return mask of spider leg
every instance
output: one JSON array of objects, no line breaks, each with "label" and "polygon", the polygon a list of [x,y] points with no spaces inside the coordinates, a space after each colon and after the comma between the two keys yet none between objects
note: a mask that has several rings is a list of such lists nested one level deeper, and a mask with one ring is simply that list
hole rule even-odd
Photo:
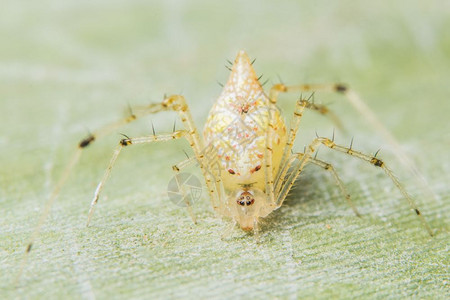
[{"label": "spider leg", "polygon": [[289,158],[293,147],[303,113],[303,112],[307,105],[307,101],[299,100],[296,104],[294,112],[294,116],[291,121],[287,140],[285,148],[283,152],[282,158],[280,162],[280,166],[281,166],[275,179],[275,194],[279,194],[282,187],[282,180],[286,175],[292,163],[288,163]]},{"label": "spider leg", "polygon": [[343,131],[345,130],[343,125],[341,121],[337,116],[337,115],[332,112],[326,105],[313,103],[307,100],[301,100],[299,101],[305,102],[306,108],[319,113],[329,118],[334,124],[338,129]]},{"label": "spider leg", "polygon": [[203,141],[198,133],[193,119],[184,97],[180,95],[173,95],[166,98],[160,103],[156,103],[136,109],[130,116],[102,127],[99,130],[95,131],[79,142],[76,150],[63,172],[63,174],[55,186],[45,206],[43,211],[26,247],[25,253],[16,279],[16,284],[18,283],[26,263],[29,254],[35,241],[39,235],[40,230],[50,212],[51,207],[80,157],[84,149],[99,138],[124,125],[132,122],[147,115],[164,111],[173,111],[177,112],[189,136],[190,145],[193,149],[206,182],[211,201],[218,204],[220,195],[214,184],[221,185],[220,177],[215,178],[205,170],[204,157],[203,151],[204,149]]},{"label": "spider leg", "polygon": [[268,127],[266,135],[265,167],[266,181],[266,193],[271,203],[275,203],[276,199],[275,195],[280,191],[281,184],[279,179],[284,177],[288,171],[289,167],[286,163],[290,155],[304,110],[306,108],[318,112],[331,118],[338,128],[343,128],[339,119],[324,105],[317,105],[308,101],[308,99],[299,99],[296,103],[293,120],[291,122],[286,145],[280,163],[284,168],[280,169],[274,179],[272,168],[272,145],[274,130],[274,112],[277,110],[276,105],[279,93],[282,92],[289,92],[289,89],[283,89],[284,85],[274,85],[269,92]]},{"label": "spider leg", "polygon": [[433,236],[433,232],[423,216],[412,198],[407,192],[403,186],[384,162],[374,156],[371,156],[358,151],[353,150],[353,149],[335,144],[331,139],[323,137],[318,137],[307,147],[305,153],[303,153],[298,166],[296,166],[286,181],[284,186],[277,198],[279,205],[281,205],[296,179],[306,164],[313,158],[311,156],[321,144],[329,148],[352,156],[367,162],[377,167],[382,168],[385,173],[390,179],[408,202],[411,209],[413,209],[423,225],[431,236]]},{"label": "spider leg", "polygon": [[[279,180],[285,176],[291,166],[292,162],[289,165],[287,162],[291,154],[292,149],[300,123],[305,108],[318,111],[322,113],[330,112],[325,106],[320,106],[310,102],[306,99],[299,99],[296,103],[294,114],[291,122],[286,145],[280,163],[282,167],[279,171],[275,179],[275,189],[274,187],[275,194],[279,193],[283,182]],[[278,95],[272,91],[272,96],[275,97]],[[336,116],[336,121],[340,123]]]},{"label": "spider leg", "polygon": [[[352,209],[357,216],[359,217],[361,216],[353,202],[352,203],[351,197],[346,188],[344,184],[332,164],[319,160],[315,158],[309,158],[309,162],[310,162],[324,169],[325,170],[330,172],[339,188],[341,193],[346,200],[348,204]],[[297,159],[301,160],[305,154],[301,153],[295,153],[293,156]]]},{"label": "spider leg", "polygon": [[129,116],[114,122],[110,123],[91,133],[79,142],[75,151],[65,168],[60,178],[53,189],[48,200],[47,201],[41,214],[37,224],[33,231],[29,241],[27,245],[23,260],[22,260],[16,280],[16,285],[19,281],[27,260],[29,252],[30,252],[35,241],[39,235],[41,228],[49,214],[52,206],[58,195],[78,161],[84,149],[93,143],[95,140],[108,134],[114,130],[122,126],[137,120],[149,114],[164,110],[161,104],[152,104],[142,107],[135,112],[130,109],[131,113]]},{"label": "spider leg", "polygon": [[276,97],[279,93],[296,92],[313,92],[318,91],[331,92],[343,94],[350,103],[370,124],[392,147],[396,156],[405,168],[413,175],[415,179],[427,193],[430,198],[437,199],[433,191],[432,191],[425,178],[402,148],[397,140],[385,126],[380,121],[369,107],[365,104],[357,93],[353,90],[342,84],[302,84],[290,86],[287,86],[283,84],[275,84],[270,91],[271,98]]},{"label": "spider leg", "polygon": [[333,113],[326,105],[320,104],[315,104],[314,101],[309,101],[312,96],[313,98],[314,92],[321,90],[322,85],[309,85],[291,86],[287,86],[283,84],[276,84],[271,88],[269,92],[270,98],[274,98],[277,99],[280,93],[301,92],[312,92],[312,95],[306,99],[301,98],[297,101],[306,102],[305,107],[322,115],[329,118],[339,130],[344,130],[344,127],[341,121],[336,114]]},{"label": "spider leg", "polygon": [[277,109],[276,105],[277,99],[276,97],[270,97],[268,105],[268,125],[266,135],[266,140],[264,160],[265,183],[265,187],[266,195],[269,201],[273,205],[275,205],[274,187],[273,164],[273,143],[272,143],[275,132],[274,127],[275,117],[275,113]]},{"label": "spider leg", "polygon": [[[174,178],[177,180],[177,186],[180,186],[179,182],[178,184],[178,179],[177,175],[179,174],[181,170],[197,162],[196,157],[192,156],[193,157],[188,157],[188,158],[172,166],[173,171],[176,173]],[[189,213],[194,223],[196,223],[196,219],[191,207],[190,202],[186,202],[188,210]]]},{"label": "spider leg", "polygon": [[196,162],[196,161],[195,157],[190,157],[172,166],[173,171],[178,173],[179,172],[183,169],[191,165]]},{"label": "spider leg", "polygon": [[[211,143],[203,149],[201,153],[202,157],[202,161],[204,173],[206,180],[209,180],[211,187],[210,197],[213,208],[216,212],[221,212],[224,208],[224,202],[219,200],[225,198],[225,192],[224,187],[221,180],[221,169],[222,167],[218,158],[217,148]],[[212,192],[214,192],[215,197],[212,196]]]},{"label": "spider leg", "polygon": [[[174,95],[167,98],[160,104],[161,110],[173,110],[179,113],[179,115],[186,129],[182,131],[178,131],[179,133],[183,132],[183,136],[187,138],[194,152],[206,182],[210,198],[213,204],[219,202],[219,192],[213,182],[220,184],[220,178],[213,177],[211,173],[207,172],[205,165],[206,160],[204,152],[205,149],[203,141],[198,133],[190,111],[183,96],[179,95]],[[178,132],[174,132],[172,135],[160,136],[152,136],[133,139],[123,139],[114,153],[109,166],[105,173],[103,178],[96,190],[89,214],[88,223],[89,224],[93,211],[95,205],[98,200],[98,197],[104,183],[108,177],[112,167],[123,146],[139,143],[147,143],[158,140],[161,141],[165,139],[175,139],[180,137],[173,135]]]},{"label": "spider leg", "polygon": [[[134,114],[133,112],[127,117],[115,122],[108,124],[93,132],[79,142],[76,150],[69,162],[66,166],[59,180],[55,186],[41,215],[37,226],[36,227],[30,240],[34,241],[38,234],[41,226],[45,221],[49,213],[51,206],[58,195],[62,187],[67,180],[73,168],[79,160],[84,149],[93,143],[95,140],[108,134],[114,130],[120,127],[137,120],[149,114],[157,112],[163,109],[160,104],[153,104],[140,108]],[[31,251],[32,241],[27,246],[27,252]]]},{"label": "spider leg", "polygon": [[180,130],[174,132],[170,134],[165,134],[148,136],[133,138],[125,138],[120,141],[118,146],[115,150],[110,161],[108,166],[102,178],[95,191],[93,199],[91,203],[88,215],[87,226],[89,226],[95,207],[98,202],[103,187],[110,175],[113,167],[117,159],[123,148],[132,145],[148,143],[173,140],[185,137],[189,140],[188,136],[188,132],[185,130]]},{"label": "spider leg", "polygon": [[168,107],[178,112],[179,116],[190,136],[190,145],[193,149],[206,183],[211,202],[215,209],[215,203],[219,203],[222,196],[220,188],[222,185],[220,177],[217,172],[211,171],[207,168],[210,162],[211,158],[207,155],[206,150],[210,147],[205,147],[203,139],[200,137],[189,109],[184,97],[180,95],[174,95],[165,99],[162,104],[163,106]]}]

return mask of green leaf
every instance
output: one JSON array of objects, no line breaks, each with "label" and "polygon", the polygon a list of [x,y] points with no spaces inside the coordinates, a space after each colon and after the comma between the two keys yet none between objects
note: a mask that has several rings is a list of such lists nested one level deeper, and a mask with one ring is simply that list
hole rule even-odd
[{"label": "green leaf", "polygon": [[[5,1],[0,12],[0,147],[0,298],[48,299],[163,298],[418,298],[435,299],[448,297],[449,287],[448,223],[449,217],[449,166],[450,56],[449,32],[450,8],[439,1],[385,1],[369,3],[317,1],[235,1],[211,2],[199,1],[112,1],[88,2],[47,0],[36,2]],[[416,200],[436,234],[431,238],[390,180],[380,170],[339,153],[321,150],[319,158],[334,164],[363,218],[356,217],[327,173],[311,165],[302,175],[283,207],[266,218],[259,238],[236,229],[222,239],[230,223],[213,215],[206,191],[193,207],[198,223],[193,224],[186,210],[175,205],[166,196],[166,187],[173,175],[171,166],[185,158],[183,149],[192,154],[186,141],[129,147],[122,152],[101,197],[90,227],[85,227],[87,212],[95,189],[122,134],[132,137],[152,134],[152,122],[157,132],[171,132],[176,115],[169,113],[155,115],[119,129],[87,148],[62,190],[31,251],[18,285],[13,286],[29,239],[50,194],[80,140],[95,129],[121,118],[127,107],[161,101],[164,94],[183,93],[200,128],[221,88],[215,81],[225,82],[229,72],[222,66],[242,48],[257,59],[254,66],[258,73],[269,79],[267,89],[281,77],[286,84],[330,82],[343,82],[354,88],[395,135],[427,179],[437,198],[430,200],[397,161],[389,146],[341,96],[317,92],[315,102],[329,104],[348,130],[348,136],[336,130],[336,142],[347,146],[354,136],[353,148],[372,154],[381,147],[380,155]],[[302,121],[297,149],[301,150],[317,133],[332,137],[333,123],[309,111]],[[283,95],[278,102],[289,120],[298,95]],[[187,170],[201,177],[195,167]]]}]

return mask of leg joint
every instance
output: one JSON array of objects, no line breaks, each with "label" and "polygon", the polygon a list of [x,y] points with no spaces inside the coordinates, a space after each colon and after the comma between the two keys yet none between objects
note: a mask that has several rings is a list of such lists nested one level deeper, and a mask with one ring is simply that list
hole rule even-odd
[{"label": "leg joint", "polygon": [[120,141],[120,145],[123,146],[127,146],[132,144],[132,143],[131,139],[123,139]]},{"label": "leg joint", "polygon": [[125,121],[125,122],[129,123],[137,119],[137,116],[133,114],[129,116]]},{"label": "leg joint", "polygon": [[374,165],[380,167],[382,167],[384,164],[382,160],[381,162],[381,160],[374,157],[373,157],[370,162]]},{"label": "leg joint", "polygon": [[95,136],[91,135],[89,135],[89,136],[81,141],[78,146],[80,147],[78,148],[84,148],[88,146],[89,144],[95,140]]},{"label": "leg joint", "polygon": [[335,86],[335,90],[340,93],[345,93],[348,89],[348,87],[346,85],[342,84],[336,84]]},{"label": "leg joint", "polygon": [[272,88],[272,90],[275,90],[279,92],[287,92],[287,87],[283,84],[275,84]]}]

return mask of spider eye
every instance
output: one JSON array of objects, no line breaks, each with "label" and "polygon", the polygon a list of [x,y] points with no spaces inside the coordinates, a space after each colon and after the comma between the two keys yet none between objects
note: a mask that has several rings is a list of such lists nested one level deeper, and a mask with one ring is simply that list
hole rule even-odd
[{"label": "spider eye", "polygon": [[261,165],[259,165],[255,167],[255,171],[259,171],[261,169]]},{"label": "spider eye", "polygon": [[233,175],[235,174],[235,171],[232,169],[228,169],[228,172]]},{"label": "spider eye", "polygon": [[249,206],[254,204],[255,200],[252,194],[246,191],[246,192],[241,193],[241,194],[237,200],[236,203],[242,206]]}]

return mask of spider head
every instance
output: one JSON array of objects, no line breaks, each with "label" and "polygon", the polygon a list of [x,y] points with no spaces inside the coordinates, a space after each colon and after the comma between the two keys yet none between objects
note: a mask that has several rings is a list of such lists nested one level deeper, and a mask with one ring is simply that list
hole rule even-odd
[{"label": "spider head", "polygon": [[232,218],[239,224],[242,230],[246,231],[250,231],[254,229],[257,224],[260,217],[264,217],[268,215],[273,209],[271,209],[267,202],[265,193],[259,189],[253,188],[255,189],[247,189],[238,191],[236,195],[229,198],[228,202]]}]

